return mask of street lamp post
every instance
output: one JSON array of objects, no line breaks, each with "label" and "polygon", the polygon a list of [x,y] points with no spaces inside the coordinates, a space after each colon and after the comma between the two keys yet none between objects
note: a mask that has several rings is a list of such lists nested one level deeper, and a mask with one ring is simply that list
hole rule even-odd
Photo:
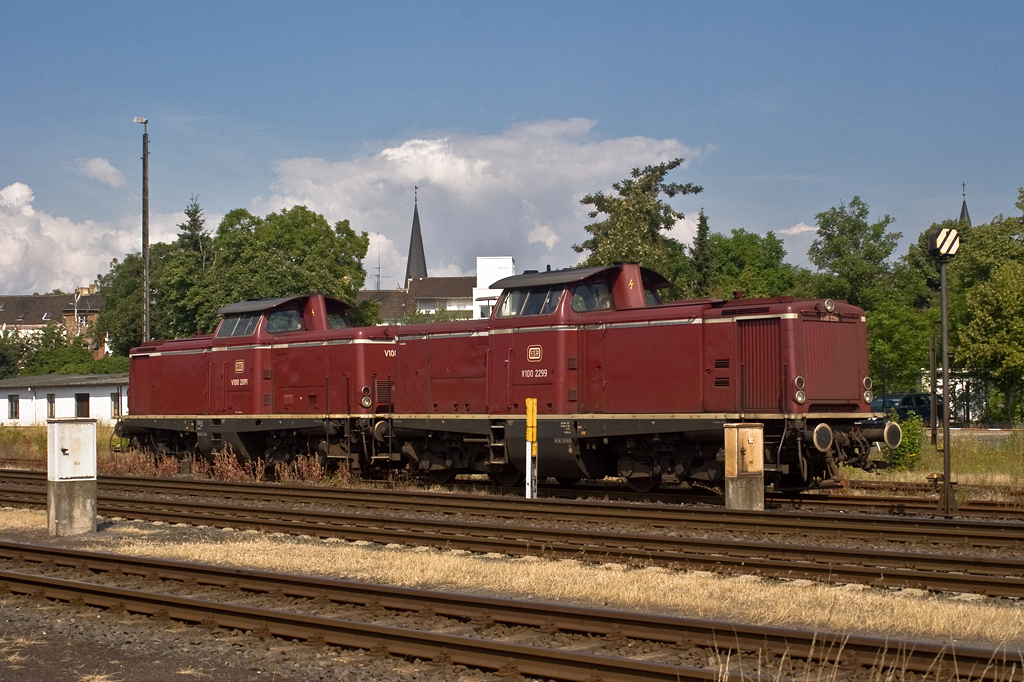
[{"label": "street lamp post", "polygon": [[943,408],[943,425],[944,467],[943,486],[937,512],[942,516],[949,517],[959,512],[952,486],[951,475],[949,375],[947,292],[947,261],[955,256],[960,245],[958,231],[954,229],[942,229],[929,232],[929,253],[939,260],[940,283],[942,354]]},{"label": "street lamp post", "polygon": [[142,343],[150,341],[150,296],[149,273],[149,208],[148,185],[148,118],[134,117],[134,123],[144,124],[143,147],[143,157],[142,218],[143,303],[142,328]]}]

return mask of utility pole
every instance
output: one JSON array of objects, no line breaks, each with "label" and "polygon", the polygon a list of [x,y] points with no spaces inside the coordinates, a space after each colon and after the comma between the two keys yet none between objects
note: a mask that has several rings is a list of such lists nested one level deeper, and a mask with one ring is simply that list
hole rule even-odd
[{"label": "utility pole", "polygon": [[148,185],[148,119],[136,117],[133,122],[144,124],[143,147],[143,154],[142,221],[143,310],[142,317],[142,343],[150,341],[150,297],[149,272],[149,208]]}]

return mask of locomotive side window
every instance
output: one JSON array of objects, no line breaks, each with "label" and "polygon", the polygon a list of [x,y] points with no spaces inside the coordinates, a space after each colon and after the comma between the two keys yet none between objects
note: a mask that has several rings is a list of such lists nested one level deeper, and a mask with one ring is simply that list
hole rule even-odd
[{"label": "locomotive side window", "polygon": [[660,296],[656,290],[645,288],[644,291],[645,302],[647,306],[657,306],[663,303]]},{"label": "locomotive side window", "polygon": [[327,320],[330,329],[343,329],[351,326],[351,324],[344,312],[337,304],[328,303],[327,310]]},{"label": "locomotive side window", "polygon": [[572,299],[572,309],[576,312],[582,312],[596,310],[605,310],[611,308],[611,296],[609,288],[604,282],[594,282],[587,284],[580,284],[575,288]]},{"label": "locomotive side window", "polygon": [[216,338],[227,338],[248,336],[254,333],[261,316],[261,312],[244,312],[246,313],[229,314],[225,316],[222,323],[216,333]]},{"label": "locomotive side window", "polygon": [[285,332],[298,331],[302,329],[302,315],[300,311],[296,310],[280,310],[270,314],[268,318],[267,331],[271,333],[281,333]]},{"label": "locomotive side window", "polygon": [[517,289],[507,292],[503,298],[496,314],[498,318],[544,315],[554,314],[563,290],[561,284],[547,287],[535,287],[527,289]]}]

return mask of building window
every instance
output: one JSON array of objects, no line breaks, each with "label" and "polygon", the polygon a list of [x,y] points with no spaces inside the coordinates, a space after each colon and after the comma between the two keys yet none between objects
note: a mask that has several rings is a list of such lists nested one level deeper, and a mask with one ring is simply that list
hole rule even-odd
[{"label": "building window", "polygon": [[87,393],[75,393],[75,400],[76,418],[89,418],[89,403],[90,395]]},{"label": "building window", "polygon": [[47,418],[52,419],[56,418],[55,401],[55,394],[50,393],[46,395],[47,405]]},{"label": "building window", "polygon": [[44,312],[42,319],[46,321],[52,320],[52,313],[48,312]]},{"label": "building window", "polygon": [[15,394],[13,395],[8,395],[8,419],[19,419],[20,412],[19,408],[20,404],[20,396]]},{"label": "building window", "polygon": [[111,406],[111,418],[118,418],[121,416],[121,412],[120,397],[118,393],[115,392],[110,394]]}]

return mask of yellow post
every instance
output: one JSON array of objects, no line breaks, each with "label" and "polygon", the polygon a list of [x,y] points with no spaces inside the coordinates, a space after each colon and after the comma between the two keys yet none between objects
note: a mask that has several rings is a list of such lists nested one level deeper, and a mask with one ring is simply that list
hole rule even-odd
[{"label": "yellow post", "polygon": [[537,398],[525,398],[527,416],[526,427],[526,499],[536,499],[537,495]]}]

